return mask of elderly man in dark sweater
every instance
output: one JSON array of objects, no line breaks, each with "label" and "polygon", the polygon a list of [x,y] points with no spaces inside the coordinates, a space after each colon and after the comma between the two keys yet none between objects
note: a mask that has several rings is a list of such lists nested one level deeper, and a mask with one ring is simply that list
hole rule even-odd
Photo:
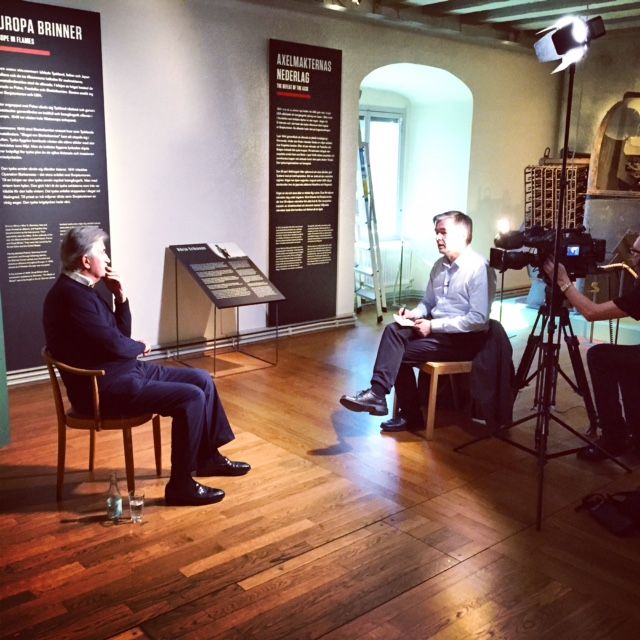
[{"label": "elderly man in dark sweater", "polygon": [[[105,376],[99,379],[102,408],[105,418],[150,413],[172,416],[171,477],[165,489],[165,503],[171,505],[203,505],[218,502],[225,496],[222,490],[204,486],[192,479],[192,472],[198,476],[245,475],[251,467],[245,462],[233,462],[219,453],[218,448],[232,440],[234,436],[215,387],[209,374],[199,369],[166,367],[140,361],[138,357],[150,352],[149,344],[131,338],[131,315],[128,300],[119,276],[109,266],[110,261],[105,248],[106,232],[96,227],[77,227],[68,231],[61,243],[62,273],[47,295],[44,303],[43,318],[47,347],[55,358],[75,367],[105,370]],[[62,374],[71,404],[78,413],[92,413],[88,379]],[[115,299],[115,312],[93,287],[102,280]]]}]

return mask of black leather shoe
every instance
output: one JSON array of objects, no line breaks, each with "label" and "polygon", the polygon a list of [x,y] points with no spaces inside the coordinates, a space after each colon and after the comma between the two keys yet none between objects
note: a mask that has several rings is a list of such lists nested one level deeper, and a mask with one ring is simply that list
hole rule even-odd
[{"label": "black leather shoe", "polygon": [[171,481],[165,486],[165,504],[168,506],[199,506],[211,504],[219,502],[224,498],[225,494],[223,490],[204,486],[194,481],[190,484],[183,486],[172,485]]},{"label": "black leather shoe", "polygon": [[381,431],[388,433],[407,431],[418,431],[424,429],[424,425],[415,419],[410,421],[400,416],[386,420],[381,423]]},{"label": "black leather shoe", "polygon": [[[600,437],[595,442],[611,456],[616,457],[626,452],[629,448],[625,440],[609,440],[604,437]],[[576,454],[578,459],[595,462],[609,458],[605,453],[592,444],[579,450]]]},{"label": "black leather shoe", "polygon": [[248,463],[239,461],[232,461],[222,455],[222,462],[209,462],[196,469],[195,475],[199,477],[214,476],[241,476],[247,474],[251,468]]},{"label": "black leather shoe", "polygon": [[340,399],[340,403],[349,410],[357,412],[368,412],[370,415],[383,416],[388,414],[388,410],[385,397],[381,397],[377,395],[370,388],[357,393],[353,396],[343,395]]}]

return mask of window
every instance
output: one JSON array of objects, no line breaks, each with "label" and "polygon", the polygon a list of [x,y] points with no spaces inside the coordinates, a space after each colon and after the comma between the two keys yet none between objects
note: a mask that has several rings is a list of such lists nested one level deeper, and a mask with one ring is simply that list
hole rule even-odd
[{"label": "window", "polygon": [[378,230],[380,240],[388,240],[399,239],[401,226],[401,165],[403,138],[403,114],[396,112],[387,112],[362,110],[360,114],[361,135],[364,142],[368,142],[371,170],[371,179]]}]

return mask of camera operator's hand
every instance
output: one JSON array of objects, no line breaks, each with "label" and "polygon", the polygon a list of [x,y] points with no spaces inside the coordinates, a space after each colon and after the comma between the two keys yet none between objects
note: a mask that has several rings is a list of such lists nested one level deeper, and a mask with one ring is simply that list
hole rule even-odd
[{"label": "camera operator's hand", "polygon": [[414,330],[418,332],[422,337],[426,337],[431,334],[431,324],[430,320],[424,318],[416,319],[414,326]]},{"label": "camera operator's hand", "polygon": [[[606,320],[625,317],[629,314],[620,308],[612,301],[597,303],[591,300],[579,291],[573,286],[568,274],[562,263],[558,263],[557,285],[569,303],[589,321]],[[551,278],[553,278],[554,262],[550,257],[544,263],[543,268],[546,274]]]},{"label": "camera operator's hand", "polygon": [[[563,264],[558,262],[557,285],[561,288],[571,285],[571,280]],[[543,268],[548,277],[552,279],[555,265],[552,258],[547,258],[544,263]]]}]

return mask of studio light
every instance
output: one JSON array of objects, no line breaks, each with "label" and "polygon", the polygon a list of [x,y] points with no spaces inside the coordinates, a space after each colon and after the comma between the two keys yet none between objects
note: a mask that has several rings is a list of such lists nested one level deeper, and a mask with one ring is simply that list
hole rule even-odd
[{"label": "studio light", "polygon": [[591,41],[605,34],[604,21],[598,16],[588,19],[584,17],[575,17],[569,16],[561,19],[552,26],[540,32],[545,34],[534,44],[536,54],[540,62],[547,62],[557,60],[562,60],[554,72],[560,71],[577,62],[584,56]]},{"label": "studio light", "polygon": [[[533,45],[540,63],[561,59],[561,63],[552,73],[568,68],[567,95],[559,195],[555,220],[555,237],[553,256],[560,256],[562,230],[565,224],[568,149],[576,63],[584,56],[591,41],[605,34],[603,18],[566,17],[542,33],[546,34]],[[550,413],[555,397],[555,383],[559,373],[558,352],[555,346],[560,344],[560,337],[554,343],[555,321],[550,321],[546,326],[547,335],[542,347],[541,382],[536,381],[536,388],[540,394],[537,399],[536,426],[536,444],[538,459],[538,493],[536,527],[540,531],[542,516],[544,467],[548,459],[574,452],[571,450],[547,455],[547,445],[551,418],[586,441],[580,434]],[[550,317],[561,317],[566,310],[563,306],[563,293],[557,286],[559,260],[555,258],[548,303],[545,298]],[[596,413],[587,407],[591,424],[595,424],[590,416]],[[592,403],[588,390],[583,396]],[[579,354],[574,360],[582,364]],[[542,332],[539,338],[544,341]],[[561,325],[558,330],[562,332]]]},{"label": "studio light", "polygon": [[510,230],[510,219],[505,217],[503,218],[498,219],[497,224],[497,229],[498,233],[503,234],[508,233]]}]

